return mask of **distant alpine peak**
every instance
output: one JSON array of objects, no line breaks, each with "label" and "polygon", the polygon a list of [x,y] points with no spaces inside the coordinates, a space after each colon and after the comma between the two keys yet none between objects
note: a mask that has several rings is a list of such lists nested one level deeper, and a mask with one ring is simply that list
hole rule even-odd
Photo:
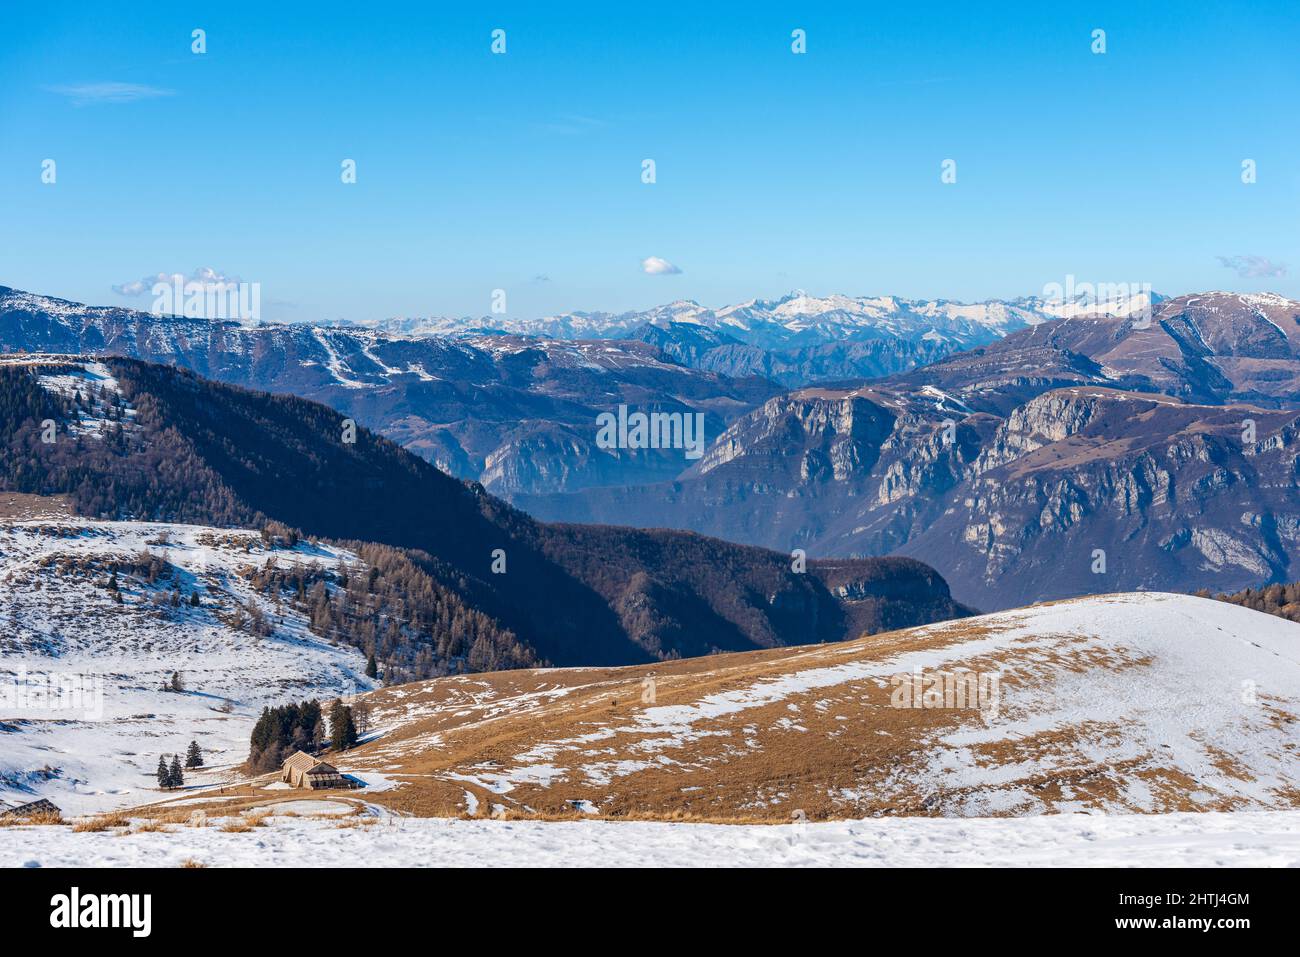
[{"label": "distant alpine peak", "polygon": [[1140,296],[1098,303],[1085,310],[1080,303],[1052,303],[1036,297],[1013,300],[988,300],[969,303],[945,299],[917,300],[890,295],[854,296],[839,294],[817,295],[797,289],[775,299],[753,299],[714,310],[693,301],[678,301],[647,310],[615,314],[573,313],[508,324],[521,333],[562,337],[623,337],[649,325],[666,330],[692,325],[730,336],[746,344],[771,348],[790,343],[809,346],[821,342],[891,337],[909,340],[940,339],[967,346],[987,343],[1018,330],[1073,314],[1129,315],[1161,300],[1158,296]]},{"label": "distant alpine peak", "polygon": [[1297,306],[1296,302],[1276,293],[1269,292],[1247,293],[1239,293],[1215,290],[1179,297],[1190,305],[1223,305],[1230,306],[1235,303],[1250,307],[1283,308],[1293,308]]},{"label": "distant alpine peak", "polygon": [[1166,297],[1146,289],[1124,290],[1112,292],[1103,289],[1099,292],[1086,291],[1067,297],[1042,299],[1037,297],[1021,301],[1053,318],[1092,316],[1124,318],[1150,312],[1158,304],[1167,301]]},{"label": "distant alpine peak", "polygon": [[631,338],[647,327],[669,330],[693,326],[732,336],[750,345],[773,346],[794,338],[802,342],[832,341],[876,335],[916,339],[941,337],[971,344],[987,342],[1022,328],[1071,315],[1129,316],[1165,300],[1158,294],[1143,292],[1094,301],[1084,294],[1052,301],[1038,296],[965,302],[945,299],[912,299],[891,295],[852,296],[836,293],[818,295],[796,288],[774,299],[755,298],[714,309],[690,299],[680,299],[646,309],[621,312],[571,311],[532,319],[498,315],[475,317],[398,317],[376,321],[341,324],[361,326],[386,333],[415,336],[502,333],[560,339]]}]

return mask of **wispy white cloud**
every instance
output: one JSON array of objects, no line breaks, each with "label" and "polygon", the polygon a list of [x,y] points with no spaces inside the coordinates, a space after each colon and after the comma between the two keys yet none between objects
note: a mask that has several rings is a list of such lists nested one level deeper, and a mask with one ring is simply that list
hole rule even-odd
[{"label": "wispy white cloud", "polygon": [[1266,257],[1251,255],[1238,255],[1229,257],[1221,256],[1217,257],[1222,266],[1235,270],[1240,277],[1247,278],[1259,278],[1282,277],[1287,276],[1287,264],[1272,261]]},{"label": "wispy white cloud", "polygon": [[75,106],[110,103],[125,103],[174,95],[174,91],[141,84],[114,82],[98,82],[94,83],[72,84],[46,87],[47,91],[66,97]]},{"label": "wispy white cloud", "polygon": [[137,297],[150,294],[153,287],[159,283],[174,285],[179,282],[183,287],[196,284],[219,291],[224,291],[237,288],[240,280],[209,267],[201,267],[196,269],[188,276],[183,273],[158,273],[111,286],[112,290],[120,295],[131,297]]},{"label": "wispy white cloud", "polygon": [[652,256],[641,261],[641,265],[643,272],[649,275],[660,275],[679,274],[683,271],[672,263],[660,257]]}]

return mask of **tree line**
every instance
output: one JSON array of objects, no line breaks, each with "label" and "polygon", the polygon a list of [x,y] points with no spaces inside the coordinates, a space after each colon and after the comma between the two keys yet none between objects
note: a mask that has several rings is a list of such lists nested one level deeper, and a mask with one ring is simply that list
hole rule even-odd
[{"label": "tree line", "polygon": [[279,566],[272,557],[250,577],[251,586],[273,603],[282,602],[306,615],[313,633],[358,648],[367,656],[367,676],[381,677],[388,685],[458,673],[536,667],[543,664],[534,652],[491,617],[470,606],[458,593],[439,582],[430,569],[436,562],[429,556],[374,543],[347,542],[362,564],[333,570],[316,565]]},{"label": "tree line", "polygon": [[1247,588],[1236,593],[1213,595],[1205,588],[1194,593],[1199,597],[1210,598],[1248,608],[1295,622],[1300,623],[1300,583],[1272,584],[1257,588]]}]

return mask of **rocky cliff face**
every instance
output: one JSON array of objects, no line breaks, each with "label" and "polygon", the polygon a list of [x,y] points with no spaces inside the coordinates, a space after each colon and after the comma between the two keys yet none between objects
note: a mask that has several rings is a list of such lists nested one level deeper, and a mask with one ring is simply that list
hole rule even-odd
[{"label": "rocky cliff face", "polygon": [[[818,433],[848,464],[843,470],[795,468],[808,460],[809,437],[783,461],[752,445],[739,452],[740,427],[719,445],[732,457],[719,457],[704,476],[675,484],[648,504],[646,490],[626,491],[615,512],[694,528],[778,549],[805,548],[813,555],[898,553],[912,555],[940,569],[959,601],[986,609],[1084,593],[1133,588],[1232,589],[1300,575],[1300,412],[1192,405],[1174,399],[1095,388],[1073,388],[1040,395],[1002,421],[981,413],[955,421],[917,410],[855,416],[888,428],[856,444],[837,432]],[[806,420],[788,413],[773,424],[829,419],[824,398]],[[598,501],[590,517],[604,518],[606,501]]]},{"label": "rocky cliff face", "polygon": [[769,487],[783,476],[802,482],[827,480],[840,483],[872,468],[880,446],[893,427],[893,417],[888,410],[859,396],[777,396],[722,434],[692,472],[703,476],[731,463],[733,475],[758,453],[761,458],[761,470],[750,475],[756,487]]},{"label": "rocky cliff face", "polygon": [[958,600],[983,608],[1006,607],[1038,599],[1129,588],[1230,590],[1300,576],[1296,524],[1300,509],[1300,447],[1295,443],[1300,393],[1294,386],[1300,305],[1275,298],[1217,294],[1166,301],[1143,329],[1138,318],[1063,320],[1013,334],[1001,342],[858,388],[809,388],[775,398],[733,423],[698,466],[674,482],[635,490],[593,490],[580,496],[524,498],[525,506],[551,518],[576,513],[589,520],[676,525],[780,549],[800,547],[820,555],[910,554],[931,563],[946,576]]},{"label": "rocky cliff face", "polygon": [[[1296,443],[1300,414],[1238,407],[1216,408],[1104,392],[1090,396],[1052,396],[1038,407],[1038,429],[1058,425],[1053,406],[1060,405],[1084,425],[995,466],[996,454],[981,457],[983,468],[946,499],[941,516],[900,550],[908,555],[936,558],[959,598],[975,602],[982,593],[995,597],[999,605],[1119,588],[1239,588],[1245,583],[1293,579],[1300,567],[1300,445]],[[998,438],[1017,433],[1003,426]]]},{"label": "rocky cliff face", "polygon": [[1013,410],[998,427],[971,467],[972,475],[978,475],[1011,462],[1046,445],[1064,440],[1084,429],[1109,406],[1098,400],[1102,394],[1100,390],[1069,389],[1046,393]]}]

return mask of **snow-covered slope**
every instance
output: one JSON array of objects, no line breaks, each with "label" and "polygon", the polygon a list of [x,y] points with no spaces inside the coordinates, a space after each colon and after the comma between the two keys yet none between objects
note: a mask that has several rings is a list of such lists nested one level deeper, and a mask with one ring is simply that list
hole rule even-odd
[{"label": "snow-covered slope", "polygon": [[[310,633],[301,613],[268,602],[250,588],[246,573],[269,561],[280,564],[316,563],[325,569],[357,560],[339,549],[302,542],[291,548],[265,543],[257,532],[157,523],[88,521],[67,516],[10,520],[0,525],[0,800],[18,803],[45,796],[72,813],[156,800],[154,773],[161,754],[183,754],[190,740],[198,741],[212,770],[190,776],[189,785],[226,780],[228,766],[244,761],[252,723],[265,705],[307,698],[325,698],[374,687],[363,674],[365,659],[356,649],[331,644]],[[178,693],[161,689],[177,671],[186,690]],[[252,607],[262,610],[266,628],[252,626]],[[51,702],[50,681],[64,690]]]},{"label": "snow-covered slope", "polygon": [[241,832],[223,829],[210,815],[206,827],[170,826],[150,831],[114,829],[98,833],[74,833],[69,826],[14,828],[17,841],[0,841],[0,867],[178,867],[188,861],[210,867],[669,867],[1078,867],[1300,867],[1300,811],[1289,811],[1152,815],[1056,815],[1027,819],[941,819],[905,818],[774,825],[716,825],[696,823],[421,819],[371,816],[267,817],[265,826]]}]

